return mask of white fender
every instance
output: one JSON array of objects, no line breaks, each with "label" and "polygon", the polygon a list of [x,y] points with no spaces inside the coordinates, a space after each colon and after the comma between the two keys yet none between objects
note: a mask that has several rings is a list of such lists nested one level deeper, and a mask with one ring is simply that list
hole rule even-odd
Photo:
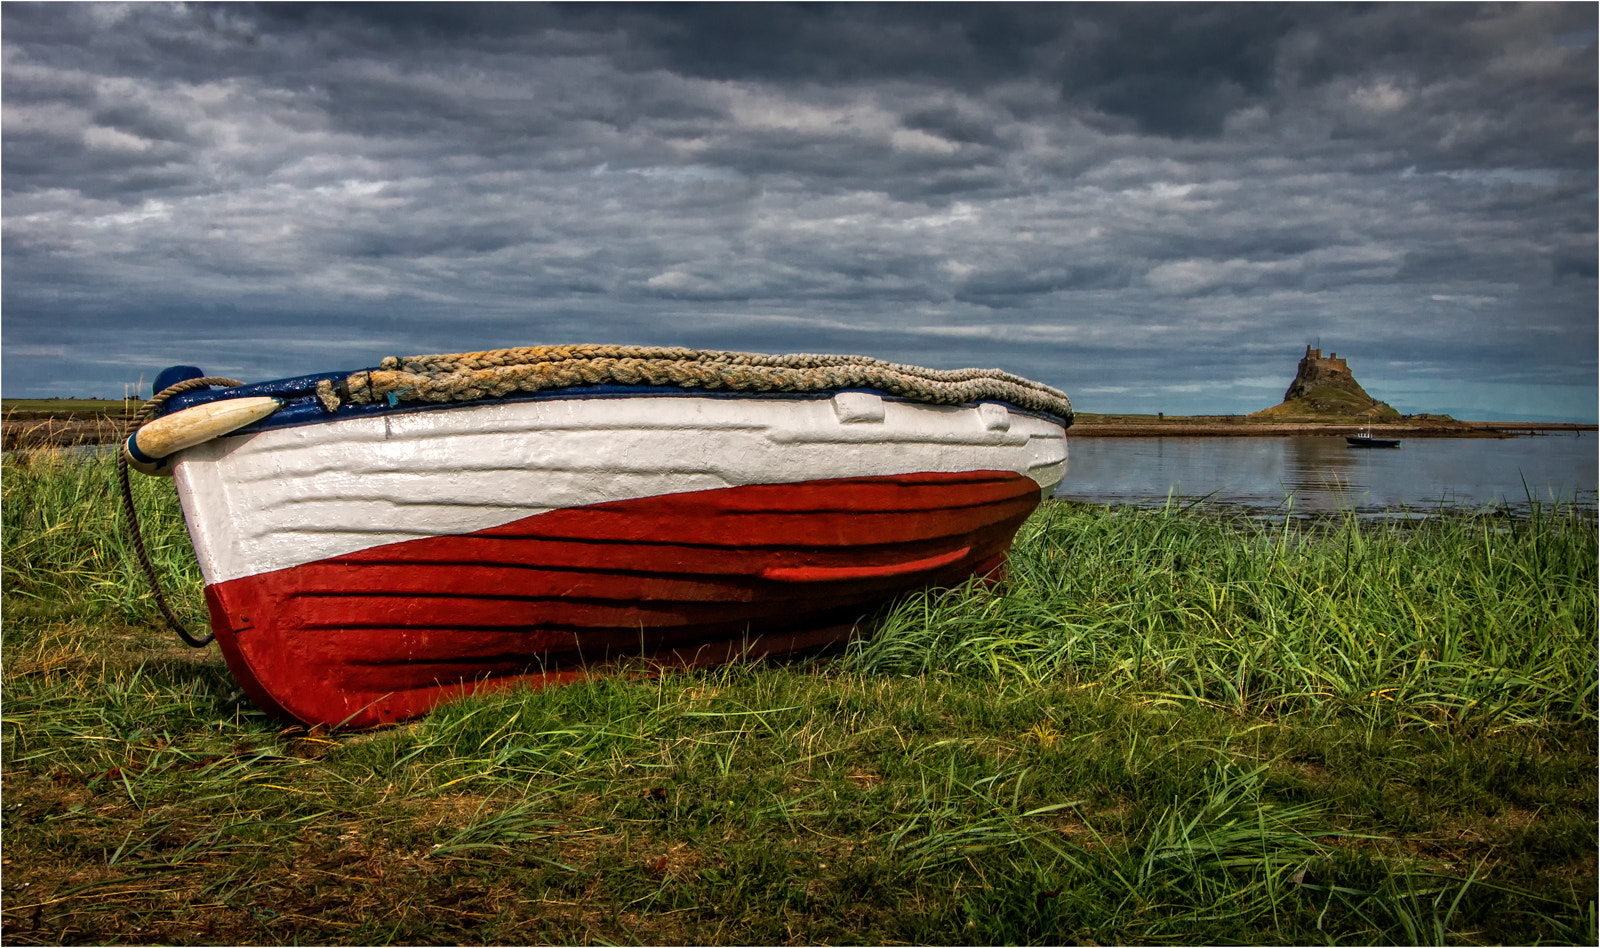
[{"label": "white fender", "polygon": [[270,415],[283,405],[278,398],[262,396],[220,400],[191,407],[150,421],[129,437],[122,448],[130,466],[142,473],[159,476],[171,476],[172,470],[166,459],[177,452],[227,434]]}]

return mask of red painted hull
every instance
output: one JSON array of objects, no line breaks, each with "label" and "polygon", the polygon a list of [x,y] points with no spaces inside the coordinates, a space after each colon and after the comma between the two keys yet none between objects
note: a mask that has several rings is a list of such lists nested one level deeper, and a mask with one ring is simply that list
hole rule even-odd
[{"label": "red painted hull", "polygon": [[571,680],[607,663],[636,655],[666,665],[709,664],[741,655],[777,654],[841,641],[866,611],[904,591],[990,573],[1002,564],[1015,532],[1041,500],[1038,482],[1014,472],[916,474],[749,486],[666,495],[557,510],[470,534],[415,539],[207,586],[213,630],[233,673],[256,705],[286,720],[363,728],[409,719],[461,694],[519,683],[539,685]]}]

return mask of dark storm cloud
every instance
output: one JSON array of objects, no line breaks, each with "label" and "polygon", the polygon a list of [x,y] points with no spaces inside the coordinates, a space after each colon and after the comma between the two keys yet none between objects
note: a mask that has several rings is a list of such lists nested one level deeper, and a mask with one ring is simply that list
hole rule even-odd
[{"label": "dark storm cloud", "polygon": [[371,363],[384,354],[586,339],[773,350],[847,350],[939,365],[996,364],[1066,387],[1085,410],[1248,411],[1279,398],[1300,346],[1316,339],[1350,357],[1366,386],[1405,409],[1593,416],[1595,398],[1596,60],[1593,6],[1319,5],[48,5],[4,4],[4,361],[6,393],[99,391],[180,360],[250,379]]}]

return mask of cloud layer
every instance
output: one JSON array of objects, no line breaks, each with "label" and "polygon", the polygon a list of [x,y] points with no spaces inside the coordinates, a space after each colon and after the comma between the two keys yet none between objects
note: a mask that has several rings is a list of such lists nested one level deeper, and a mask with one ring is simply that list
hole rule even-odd
[{"label": "cloud layer", "polygon": [[770,351],[848,351],[938,366],[995,365],[1066,388],[1083,411],[1234,412],[1276,403],[1306,342],[1344,354],[1369,390],[1404,410],[1594,419],[1596,395],[1596,37],[1592,6],[977,6],[9,5],[3,9],[3,379],[5,394],[109,394],[174,362],[250,380],[372,364],[385,355],[579,340]]}]

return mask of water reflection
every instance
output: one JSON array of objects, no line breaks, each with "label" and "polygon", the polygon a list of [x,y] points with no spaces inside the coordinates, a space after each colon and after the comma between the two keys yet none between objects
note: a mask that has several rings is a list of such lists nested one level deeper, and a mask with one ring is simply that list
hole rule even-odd
[{"label": "water reflection", "polygon": [[1350,449],[1341,438],[1313,437],[1287,438],[1285,467],[1279,483],[1284,492],[1308,497],[1326,497],[1341,507],[1359,506],[1363,496],[1371,491],[1366,468],[1372,465],[1373,450]]},{"label": "water reflection", "polygon": [[1216,502],[1257,507],[1278,507],[1291,497],[1296,509],[1317,511],[1489,506],[1526,506],[1528,499],[1596,504],[1596,441],[1593,433],[1502,439],[1409,439],[1398,449],[1353,449],[1340,437],[1081,438],[1070,441],[1067,474],[1054,496],[1099,503],[1160,503],[1170,496],[1187,499],[1207,497]]}]

